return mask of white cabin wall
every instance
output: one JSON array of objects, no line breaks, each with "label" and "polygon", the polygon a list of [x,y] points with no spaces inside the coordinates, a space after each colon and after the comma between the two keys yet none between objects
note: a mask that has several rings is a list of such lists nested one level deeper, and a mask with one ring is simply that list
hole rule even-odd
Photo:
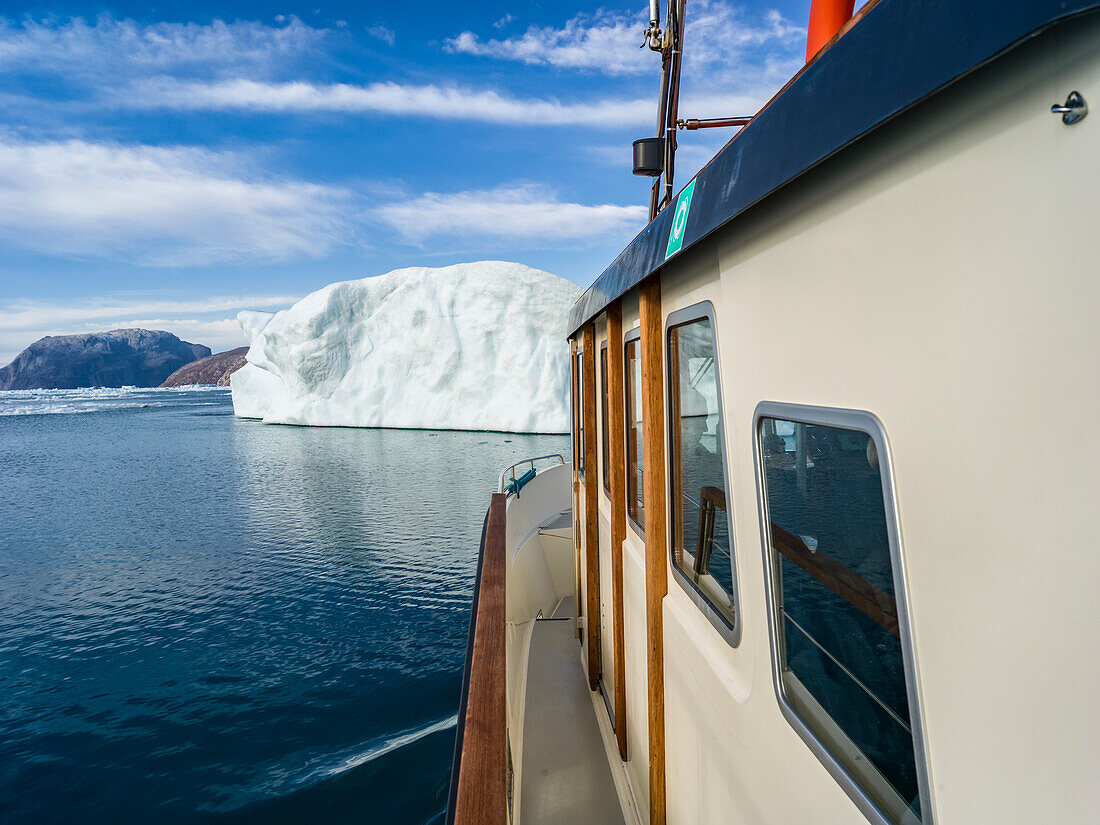
[{"label": "white cabin wall", "polygon": [[515,787],[519,791],[524,737],[523,723],[525,704],[525,688],[530,640],[535,616],[540,609],[548,616],[561,598],[571,592],[574,586],[573,569],[573,551],[571,542],[537,534],[537,526],[547,515],[570,508],[572,465],[567,463],[542,469],[525,487],[520,497],[508,497],[505,526],[506,556],[506,628],[506,706],[511,754],[517,780]]},{"label": "white cabin wall", "polygon": [[[752,436],[753,410],[763,400],[869,410],[883,422],[892,462],[936,818],[938,823],[1091,821],[1095,804],[1088,796],[1100,731],[1094,711],[1095,669],[1089,641],[1099,632],[1093,598],[1100,567],[1088,539],[1095,533],[1096,476],[1100,461],[1100,385],[1095,381],[1100,268],[1091,244],[1099,212],[1100,116],[1067,128],[1048,109],[1075,88],[1100,100],[1099,22],[1094,18],[1026,45],[861,143],[664,268],[663,314],[707,298],[715,306],[743,635],[737,648],[724,642],[670,574],[664,608],[668,823],[864,823],[865,818],[781,715],[773,684]],[[644,656],[644,601],[627,586],[627,632]],[[641,544],[629,526],[625,567],[640,576]],[[645,689],[645,664],[628,661],[628,680]]]},{"label": "white cabin wall", "polygon": [[722,637],[675,578],[667,549],[668,594],[664,601],[667,822],[674,823],[725,821],[766,824],[796,822],[858,823],[866,820],[781,715],[772,682],[767,610],[751,438],[753,412],[757,402],[737,370],[741,362],[760,355],[757,342],[737,354],[727,329],[730,319],[728,286],[716,278],[719,268],[717,244],[707,243],[668,269],[670,276],[662,279],[662,311],[664,315],[708,300],[714,305],[722,385],[723,422],[732,491],[728,491],[742,626],[741,638],[736,648]]}]

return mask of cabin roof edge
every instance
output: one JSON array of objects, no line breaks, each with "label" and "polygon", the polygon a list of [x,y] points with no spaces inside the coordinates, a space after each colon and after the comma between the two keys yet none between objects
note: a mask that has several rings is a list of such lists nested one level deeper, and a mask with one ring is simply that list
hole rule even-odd
[{"label": "cabin roof edge", "polygon": [[[809,65],[680,191],[695,183],[678,255],[798,177],[893,118],[1042,31],[1071,18],[1100,8],[1100,0],[1038,0],[1017,4],[986,0],[945,3],[934,0],[883,0]],[[670,229],[677,209],[668,207],[648,224],[582,294],[569,313],[569,338],[613,302],[664,265]]]}]

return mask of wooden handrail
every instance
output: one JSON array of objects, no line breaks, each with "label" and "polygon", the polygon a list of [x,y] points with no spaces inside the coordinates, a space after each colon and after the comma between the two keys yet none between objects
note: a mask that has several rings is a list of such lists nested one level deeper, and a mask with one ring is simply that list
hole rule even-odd
[{"label": "wooden handrail", "polygon": [[721,488],[713,486],[705,486],[701,488],[700,497],[702,503],[710,503],[723,511],[727,510],[725,492]]},{"label": "wooden handrail", "polygon": [[491,499],[480,553],[462,700],[459,715],[458,741],[451,782],[457,786],[452,790],[447,822],[456,825],[505,825],[508,819],[507,784],[508,780],[505,651],[505,544],[506,496],[496,492]]},{"label": "wooden handrail", "polygon": [[899,637],[899,626],[896,599],[826,554],[812,552],[803,540],[771,522],[770,526],[772,542],[774,548],[813,577],[847,601],[893,635]]}]

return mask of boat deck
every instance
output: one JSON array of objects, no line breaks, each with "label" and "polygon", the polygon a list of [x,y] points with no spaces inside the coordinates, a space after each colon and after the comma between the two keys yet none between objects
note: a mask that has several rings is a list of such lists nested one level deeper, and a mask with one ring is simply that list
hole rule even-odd
[{"label": "boat deck", "polygon": [[572,596],[568,596],[557,606],[551,619],[536,620],[531,637],[524,718],[523,757],[520,796],[522,825],[617,825],[625,822],[580,658],[580,650],[574,630]]}]

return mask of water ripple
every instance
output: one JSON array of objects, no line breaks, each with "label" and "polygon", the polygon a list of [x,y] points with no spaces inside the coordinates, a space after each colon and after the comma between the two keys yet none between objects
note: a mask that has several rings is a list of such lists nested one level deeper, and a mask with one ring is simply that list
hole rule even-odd
[{"label": "water ripple", "polygon": [[[111,406],[85,415],[7,414],[0,422],[0,788],[4,823],[83,822],[426,822],[443,806],[476,552],[484,509],[499,468],[523,455],[561,451],[565,438],[464,433],[271,427],[231,418],[225,391],[109,391],[0,395],[0,412],[37,405]],[[200,403],[216,414],[195,414]]]}]

